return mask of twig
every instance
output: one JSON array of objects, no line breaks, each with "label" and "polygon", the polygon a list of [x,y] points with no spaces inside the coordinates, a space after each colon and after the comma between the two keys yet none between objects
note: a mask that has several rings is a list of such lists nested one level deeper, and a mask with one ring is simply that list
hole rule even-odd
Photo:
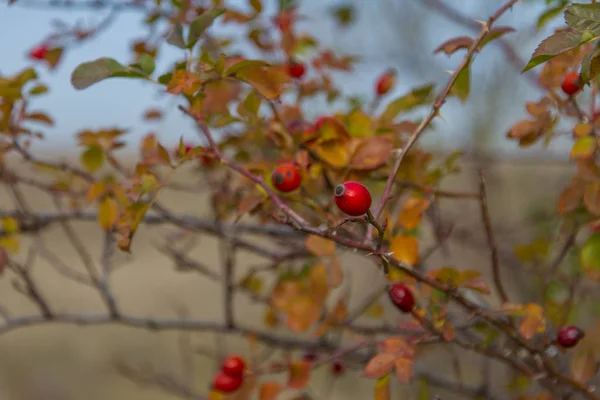
[{"label": "twig", "polygon": [[491,260],[491,265],[494,284],[498,292],[503,303],[508,303],[508,296],[504,288],[500,274],[500,262],[492,225],[488,207],[486,189],[486,182],[484,173],[480,170],[479,174],[480,192],[480,206],[482,218],[484,224],[488,248],[489,248]]}]

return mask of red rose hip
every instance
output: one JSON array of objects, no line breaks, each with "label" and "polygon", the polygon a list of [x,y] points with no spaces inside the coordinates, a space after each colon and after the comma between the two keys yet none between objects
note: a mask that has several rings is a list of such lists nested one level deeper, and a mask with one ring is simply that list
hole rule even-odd
[{"label": "red rose hip", "polygon": [[396,74],[394,70],[390,70],[382,74],[377,81],[376,86],[376,92],[378,96],[382,96],[388,93],[393,87],[395,83],[396,79]]},{"label": "red rose hip", "polygon": [[580,78],[578,72],[568,72],[565,76],[561,85],[561,88],[565,94],[571,96],[577,93],[581,88]]},{"label": "red rose hip", "polygon": [[290,192],[296,189],[300,186],[301,180],[301,176],[299,168],[291,163],[283,164],[278,166],[273,170],[271,179],[272,183],[279,191],[284,192]]},{"label": "red rose hip", "polygon": [[243,376],[246,365],[245,361],[241,357],[237,356],[228,356],[223,362],[221,367],[221,371],[231,376]]},{"label": "red rose hip", "polygon": [[405,313],[409,313],[413,310],[415,306],[415,302],[414,297],[410,289],[406,285],[402,284],[394,284],[389,290],[389,296],[392,301],[397,308],[401,311]]},{"label": "red rose hip", "polygon": [[37,60],[44,60],[49,50],[48,46],[44,45],[40,45],[35,47],[31,50],[29,54],[30,58]]},{"label": "red rose hip", "polygon": [[305,64],[291,61],[287,66],[288,74],[292,77],[298,79],[302,78],[302,77],[305,73],[306,69],[304,65]]},{"label": "red rose hip", "polygon": [[335,376],[339,376],[343,374],[345,370],[344,366],[341,361],[335,361],[332,363],[331,370],[333,375]]},{"label": "red rose hip", "polygon": [[585,336],[585,332],[579,328],[570,324],[569,326],[564,327],[558,332],[557,337],[557,341],[560,346],[564,348],[569,348],[573,347]]},{"label": "red rose hip", "polygon": [[341,211],[351,216],[359,216],[368,212],[372,202],[371,196],[367,188],[359,182],[349,181],[335,186],[334,195],[336,204]]},{"label": "red rose hip", "polygon": [[220,371],[215,377],[213,381],[212,387],[216,390],[223,393],[230,393],[234,392],[240,388],[243,383],[243,376],[233,376],[229,375],[222,371]]}]

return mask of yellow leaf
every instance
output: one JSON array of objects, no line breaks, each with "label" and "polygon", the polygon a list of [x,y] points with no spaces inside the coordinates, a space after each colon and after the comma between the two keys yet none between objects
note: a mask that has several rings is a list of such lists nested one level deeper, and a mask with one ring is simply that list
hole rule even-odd
[{"label": "yellow leaf", "polygon": [[0,246],[2,247],[7,251],[14,254],[19,252],[20,248],[20,240],[19,235],[13,234],[12,235],[6,236],[1,236],[0,239]]},{"label": "yellow leaf", "polygon": [[349,132],[352,137],[369,137],[374,136],[373,123],[370,117],[365,113],[358,109],[355,109],[348,117],[348,128]]},{"label": "yellow leaf", "polygon": [[302,360],[300,361],[294,361],[289,364],[289,374],[287,387],[294,389],[301,389],[305,387],[308,382],[310,377],[311,367],[311,363],[307,361]]},{"label": "yellow leaf", "polygon": [[418,240],[416,237],[408,235],[398,235],[392,239],[390,247],[390,251],[394,253],[393,256],[395,258],[399,261],[410,266],[413,266],[417,264],[419,260],[419,245]]},{"label": "yellow leaf", "polygon": [[289,329],[295,332],[306,332],[313,324],[317,322],[321,314],[321,305],[314,301],[310,295],[301,295],[292,300],[288,307],[286,324]]},{"label": "yellow leaf", "polygon": [[546,322],[543,314],[543,310],[541,306],[535,303],[531,303],[526,305],[524,312],[525,314],[523,321],[521,323],[519,330],[521,334],[524,338],[529,339],[533,337],[537,333],[543,333],[546,327]]},{"label": "yellow leaf", "polygon": [[10,217],[6,217],[2,219],[2,227],[5,234],[13,234],[18,232],[20,226],[19,222],[16,218]]},{"label": "yellow leaf", "polygon": [[275,100],[281,95],[284,86],[290,79],[287,73],[282,69],[272,67],[249,65],[237,71],[236,77],[252,86],[267,99],[271,100]]},{"label": "yellow leaf", "polygon": [[308,250],[312,253],[317,256],[323,257],[327,257],[335,255],[336,249],[335,243],[331,240],[315,235],[309,235],[306,239],[305,245]]},{"label": "yellow leaf", "polygon": [[93,173],[104,165],[105,157],[104,150],[99,146],[95,145],[91,145],[82,153],[81,157],[81,161],[88,171]]},{"label": "yellow leaf", "polygon": [[374,396],[374,400],[388,400],[391,398],[389,380],[390,382],[390,374],[388,373],[377,380],[375,384]]},{"label": "yellow leaf", "polygon": [[117,220],[118,216],[118,205],[115,199],[111,197],[105,197],[98,207],[98,213],[97,218],[100,225],[103,229],[107,230],[111,230]]},{"label": "yellow leaf", "polygon": [[326,267],[322,264],[318,264],[313,266],[310,272],[310,281],[311,285],[310,290],[310,294],[315,303],[319,304],[323,304],[326,299],[328,294],[327,271]]},{"label": "yellow leaf", "polygon": [[314,149],[315,153],[325,162],[335,168],[343,168],[347,166],[350,160],[350,155],[345,142],[338,140],[331,140],[317,144]]},{"label": "yellow leaf", "polygon": [[579,138],[590,136],[593,131],[593,125],[589,123],[579,123],[575,125],[573,132],[576,137]]},{"label": "yellow leaf", "polygon": [[576,140],[572,147],[570,154],[570,159],[586,159],[591,157],[595,152],[597,148],[597,140],[595,137],[591,137],[583,137]]},{"label": "yellow leaf", "polygon": [[396,225],[408,231],[416,229],[419,225],[423,214],[431,204],[429,200],[422,198],[411,197],[405,202],[397,220]]},{"label": "yellow leaf", "polygon": [[93,203],[94,202],[105,193],[106,189],[106,183],[103,181],[98,181],[90,185],[87,192],[86,199],[89,203]]}]

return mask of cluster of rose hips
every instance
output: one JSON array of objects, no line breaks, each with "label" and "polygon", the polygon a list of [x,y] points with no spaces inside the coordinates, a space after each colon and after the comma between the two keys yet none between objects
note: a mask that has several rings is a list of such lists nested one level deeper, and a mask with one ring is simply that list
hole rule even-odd
[{"label": "cluster of rose hips", "polygon": [[246,367],[244,360],[238,356],[228,356],[223,362],[220,370],[214,378],[212,385],[213,389],[222,393],[231,393],[236,391],[243,385],[244,379],[244,371]]},{"label": "cluster of rose hips", "polygon": [[[397,283],[390,287],[388,294],[393,304],[403,313],[411,313],[415,307],[415,299],[410,289],[405,284]],[[580,328],[573,325],[562,327],[557,334],[555,342],[561,347],[567,349],[576,346],[579,342],[585,336],[585,332]]]}]

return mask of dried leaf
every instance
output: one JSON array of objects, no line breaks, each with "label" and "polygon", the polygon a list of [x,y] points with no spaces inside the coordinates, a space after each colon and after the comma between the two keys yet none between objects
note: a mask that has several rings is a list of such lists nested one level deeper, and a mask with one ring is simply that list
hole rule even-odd
[{"label": "dried leaf", "polygon": [[434,53],[443,52],[448,55],[450,55],[460,49],[468,49],[473,43],[473,38],[466,36],[461,36],[449,40],[443,43],[437,48],[434,51]]},{"label": "dried leaf", "polygon": [[582,349],[577,352],[574,356],[571,362],[571,372],[574,379],[579,382],[583,384],[587,383],[595,374],[597,369],[597,363],[593,352],[588,349]]},{"label": "dried leaf", "polygon": [[315,235],[309,235],[306,239],[305,244],[307,249],[312,253],[317,256],[322,257],[327,257],[334,256],[336,252],[336,248],[335,243],[331,240]]},{"label": "dried leaf", "polygon": [[394,141],[393,137],[387,136],[375,136],[362,140],[358,145],[358,147],[352,158],[349,167],[355,170],[370,170],[378,168],[384,165],[391,158],[394,146]]},{"label": "dried leaf", "polygon": [[283,90],[284,86],[290,79],[287,73],[283,69],[272,67],[249,65],[237,71],[236,76],[239,79],[251,85],[267,99],[272,100],[278,99]]},{"label": "dried leaf", "polygon": [[301,295],[292,300],[288,306],[286,325],[291,331],[298,332],[305,332],[319,320],[322,308],[321,305],[314,300],[311,295]]},{"label": "dried leaf", "polygon": [[390,373],[394,367],[397,358],[395,355],[387,353],[381,353],[376,355],[370,360],[366,366],[363,371],[363,376],[368,378],[377,379],[382,377]]}]

